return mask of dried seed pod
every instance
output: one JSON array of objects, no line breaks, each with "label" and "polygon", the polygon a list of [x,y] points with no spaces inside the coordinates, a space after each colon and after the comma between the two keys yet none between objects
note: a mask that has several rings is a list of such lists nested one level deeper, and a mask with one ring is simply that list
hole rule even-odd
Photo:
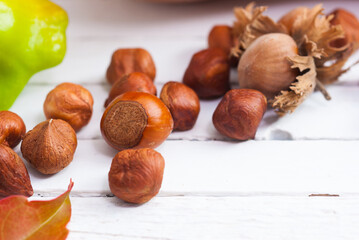
[{"label": "dried seed pod", "polygon": [[[354,50],[359,48],[359,22],[355,15],[344,9],[338,9],[334,10],[330,15],[334,16],[332,20],[329,22],[333,25],[341,25],[343,29],[345,32],[345,36],[344,40],[348,43],[353,45]],[[341,46],[346,44],[336,42],[332,43],[337,47],[339,47],[337,45]]]},{"label": "dried seed pod", "polygon": [[62,83],[49,92],[44,103],[43,108],[45,115],[47,119],[61,119],[67,122],[77,131],[89,123],[92,115],[94,102],[91,93],[85,88],[79,85],[71,83]]},{"label": "dried seed pod", "polygon": [[153,198],[159,191],[161,187],[165,163],[165,162],[161,154],[154,150],[147,148],[134,150],[130,149],[119,152],[113,159],[109,173],[109,185],[112,193],[124,201],[134,203],[141,204],[146,202]]},{"label": "dried seed pod", "polygon": [[183,83],[192,88],[197,94],[201,99],[208,99],[217,98],[224,95],[230,88],[229,79],[229,73],[230,67],[229,63],[228,54],[223,50],[219,48],[209,48],[211,49],[206,49],[194,54],[186,71],[183,78]]},{"label": "dried seed pod", "polygon": [[273,33],[269,34],[266,34],[256,39],[243,54],[238,65],[238,75],[239,83],[241,88],[255,89],[261,92],[269,99],[273,99],[280,91],[289,89],[289,87],[295,80],[298,74],[298,70],[292,68],[288,58],[296,56],[298,53],[298,49],[296,43],[289,35],[278,33]]},{"label": "dried seed pod", "polygon": [[258,127],[267,107],[267,101],[265,96],[260,91],[249,89],[234,89],[226,93],[214,112],[212,120],[215,127],[221,134],[237,140],[243,140],[254,139]]},{"label": "dried seed pod", "polygon": [[289,12],[283,16],[282,16],[278,22],[279,23],[284,25],[287,29],[290,34],[293,26],[293,25],[298,18],[302,18],[308,13],[309,9],[310,8],[304,7],[297,7]]},{"label": "dried seed pod", "polygon": [[173,120],[170,112],[164,103],[157,97],[147,93],[141,92],[127,92],[117,97],[109,104],[104,113],[101,120],[101,133],[108,144],[114,148],[120,150],[131,148],[155,148],[161,144],[169,135],[173,129]]},{"label": "dried seed pod", "polygon": [[28,172],[23,162],[17,154],[10,148],[4,145],[0,145],[0,198],[5,197],[12,195],[23,195],[29,197],[33,195],[33,190]]},{"label": "dried seed pod", "polygon": [[24,136],[26,132],[26,127],[21,117],[14,113],[9,111],[0,111],[0,144],[3,144],[12,148],[16,147],[20,142]]},{"label": "dried seed pod", "polygon": [[30,163],[40,172],[44,174],[53,174],[59,172],[71,163],[77,146],[77,138],[74,129],[65,121],[58,119],[50,119],[39,124],[32,130],[25,134],[21,147],[21,151],[25,159]]},{"label": "dried seed pod", "polygon": [[156,95],[157,91],[155,86],[153,82],[146,74],[138,72],[134,72],[124,76],[120,79],[114,83],[110,91],[109,96],[105,103],[105,107],[107,107],[110,102],[118,96],[126,92],[136,91],[137,92],[144,92]]},{"label": "dried seed pod", "polygon": [[167,82],[163,87],[161,91],[160,98],[168,108],[170,111],[174,121],[174,130],[183,131],[192,129],[197,120],[199,114],[200,108],[200,104],[199,99],[196,93],[192,89],[181,83],[177,82]]},{"label": "dried seed pod", "polygon": [[140,48],[136,48],[128,49],[119,49],[113,53],[111,62],[107,70],[107,79],[110,84],[114,84],[118,80],[124,76],[133,72],[141,72],[147,74],[154,81],[156,74],[156,69],[155,64],[149,52],[144,49]]}]

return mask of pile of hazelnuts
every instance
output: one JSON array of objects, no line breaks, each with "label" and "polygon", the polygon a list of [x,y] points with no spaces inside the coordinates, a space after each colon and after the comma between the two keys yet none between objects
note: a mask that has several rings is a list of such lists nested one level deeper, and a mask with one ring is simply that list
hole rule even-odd
[{"label": "pile of hazelnuts", "polygon": [[[109,95],[104,104],[105,109],[100,123],[101,133],[108,144],[120,152],[113,158],[109,174],[109,185],[112,193],[124,201],[140,204],[148,201],[158,193],[161,187],[165,163],[162,155],[153,149],[165,141],[172,131],[185,131],[193,128],[200,112],[200,99],[214,99],[224,96],[213,114],[213,124],[222,135],[238,140],[246,140],[254,137],[267,106],[266,97],[258,91],[249,89],[230,89],[229,73],[230,67],[237,64],[238,60],[229,55],[235,41],[229,26],[214,26],[209,35],[209,47],[193,55],[183,78],[183,83],[171,81],[164,85],[158,99],[154,81],[156,74],[156,67],[149,52],[141,48],[127,49],[120,49],[114,52],[106,74],[108,82],[112,85]],[[12,149],[22,140],[21,149],[22,155],[35,169],[44,174],[56,174],[71,163],[77,146],[76,132],[89,123],[93,112],[93,98],[90,92],[80,85],[71,83],[62,83],[49,92],[44,102],[43,109],[47,120],[40,123],[25,134],[26,130],[25,124],[19,116],[9,111],[0,111],[0,159],[11,159],[0,163],[0,197],[16,194],[31,196],[33,192],[27,169],[21,159]]]},{"label": "pile of hazelnuts", "polygon": [[254,138],[257,129],[267,107],[266,97],[260,91],[249,89],[236,89],[230,90],[230,67],[237,64],[238,60],[230,56],[231,49],[234,45],[234,39],[231,28],[227,26],[214,26],[209,35],[209,47],[193,55],[183,78],[183,83],[171,81],[166,83],[161,90],[160,97],[156,97],[156,88],[153,82],[156,75],[156,68],[153,60],[149,52],[142,48],[120,49],[114,52],[106,74],[108,82],[112,85],[108,98],[105,102],[105,109],[101,121],[101,131],[104,138],[109,145],[120,151],[113,160],[109,174],[109,183],[112,193],[124,201],[136,203],[144,203],[157,194],[161,186],[164,167],[164,158],[153,149],[165,141],[172,131],[185,131],[193,128],[197,120],[200,109],[200,99],[214,99],[224,96],[213,114],[213,124],[220,133],[228,137],[238,140],[246,140]]},{"label": "pile of hazelnuts", "polygon": [[0,198],[12,195],[23,195],[28,197],[33,195],[33,190],[28,172],[24,163],[13,149],[22,141],[21,146],[21,151],[23,158],[29,162],[40,173],[49,175],[57,173],[66,167],[72,162],[77,146],[77,139],[76,132],[89,123],[93,110],[93,98],[90,92],[86,89],[79,85],[71,83],[62,83],[48,93],[43,105],[43,109],[47,120],[40,123],[27,133],[25,124],[21,117],[10,111],[0,111]]}]

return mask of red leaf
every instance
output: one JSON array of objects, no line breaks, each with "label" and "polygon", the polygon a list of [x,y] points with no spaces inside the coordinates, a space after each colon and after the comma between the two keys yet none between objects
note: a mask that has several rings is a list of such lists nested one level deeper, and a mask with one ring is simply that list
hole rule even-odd
[{"label": "red leaf", "polygon": [[74,184],[71,179],[67,191],[55,199],[48,201],[29,201],[25,196],[10,196],[0,201],[0,240],[16,240],[20,239],[33,240],[58,240],[65,239],[70,231],[65,227],[70,220],[71,216],[71,205],[69,197],[69,194]]}]

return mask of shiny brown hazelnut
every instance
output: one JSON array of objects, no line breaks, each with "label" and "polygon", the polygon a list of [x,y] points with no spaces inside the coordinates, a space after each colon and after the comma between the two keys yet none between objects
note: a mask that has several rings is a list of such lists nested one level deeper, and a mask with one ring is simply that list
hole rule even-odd
[{"label": "shiny brown hazelnut", "polygon": [[144,49],[140,48],[129,48],[127,49],[119,49],[113,53],[110,65],[108,67],[106,76],[109,83],[113,84],[122,77],[133,72],[141,72],[147,74],[154,81],[156,74],[156,69],[155,64],[149,52]]},{"label": "shiny brown hazelnut", "polygon": [[109,94],[109,96],[105,103],[105,107],[107,107],[110,102],[118,96],[126,92],[130,92],[133,91],[150,93],[151,94],[156,95],[157,91],[155,86],[153,82],[146,74],[138,72],[134,72],[124,76],[113,84]]},{"label": "shiny brown hazelnut", "polygon": [[249,89],[234,89],[227,92],[217,107],[212,118],[215,128],[222,134],[228,137],[238,140],[243,140],[254,139],[257,129],[266,110],[267,106],[267,101],[265,96],[260,91]]},{"label": "shiny brown hazelnut", "polygon": [[69,123],[73,127],[75,131],[79,131],[83,127],[88,124],[91,118],[93,110],[93,106],[94,102],[91,93],[85,88],[80,85],[71,83],[62,83],[49,92],[44,103],[43,108],[45,115],[47,119],[61,119]]},{"label": "shiny brown hazelnut", "polygon": [[154,150],[149,148],[144,148],[136,150],[130,149],[119,152],[113,159],[109,173],[109,184],[111,192],[116,196],[124,201],[132,203],[141,204],[146,202],[153,198],[159,191],[161,187],[164,172],[165,162],[161,154]]},{"label": "shiny brown hazelnut", "polygon": [[71,163],[77,146],[77,138],[74,129],[65,121],[58,119],[50,119],[38,124],[34,129],[27,132],[21,145],[21,151],[24,158],[30,163],[40,172],[44,174],[53,174],[59,172]]},{"label": "shiny brown hazelnut", "polygon": [[109,104],[104,113],[101,120],[101,132],[105,140],[109,145],[118,150],[122,150],[132,148],[155,148],[161,144],[169,135],[173,129],[173,120],[170,112],[164,103],[158,98],[152,94],[141,92],[126,92],[116,98]]},{"label": "shiny brown hazelnut", "polygon": [[26,132],[26,127],[21,117],[14,113],[9,111],[0,111],[0,144],[3,144],[12,148],[16,147],[20,142],[24,136]]},{"label": "shiny brown hazelnut", "polygon": [[211,30],[208,37],[208,44],[209,48],[219,48],[223,49],[228,55],[230,53],[231,49],[234,45],[232,30],[233,29],[229,26],[225,25],[215,25]]},{"label": "shiny brown hazelnut", "polygon": [[208,37],[208,47],[211,48],[220,48],[224,50],[228,55],[230,66],[235,67],[237,67],[239,60],[239,58],[234,56],[235,55],[231,54],[231,49],[235,46],[235,42],[237,41],[235,36],[234,36],[232,27],[225,25],[215,25],[211,30]]},{"label": "shiny brown hazelnut", "polygon": [[163,87],[161,91],[160,98],[168,108],[172,115],[174,122],[174,130],[183,131],[192,129],[196,122],[199,114],[200,108],[200,104],[199,99],[196,93],[192,89],[181,83],[171,81],[173,82],[167,82]]},{"label": "shiny brown hazelnut", "polygon": [[230,67],[228,58],[228,54],[223,50],[219,48],[209,48],[211,49],[206,49],[194,54],[186,71],[183,78],[183,83],[192,88],[197,94],[201,99],[210,99],[217,98],[224,95],[230,88],[229,79],[229,73]]},{"label": "shiny brown hazelnut", "polygon": [[10,148],[4,145],[0,145],[0,198],[5,197],[12,195],[23,195],[29,197],[33,195],[33,190],[28,172],[23,162],[17,154]]},{"label": "shiny brown hazelnut", "polygon": [[348,11],[344,9],[338,9],[334,10],[330,15],[333,15],[333,19],[330,21],[331,25],[341,25],[344,31],[345,31],[345,35],[344,39],[340,39],[336,40],[330,44],[335,46],[336,47],[341,47],[345,45],[346,43],[353,44],[353,49],[358,49],[359,47],[359,22],[355,15]]}]

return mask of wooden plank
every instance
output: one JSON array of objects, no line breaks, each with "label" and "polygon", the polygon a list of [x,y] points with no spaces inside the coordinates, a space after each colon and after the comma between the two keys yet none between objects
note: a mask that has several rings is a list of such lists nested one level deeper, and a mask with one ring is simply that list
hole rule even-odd
[{"label": "wooden plank", "polygon": [[[280,118],[271,110],[266,113],[256,135],[256,140],[308,140],[312,139],[351,140],[359,140],[359,125],[356,123],[359,118],[359,112],[356,103],[359,102],[359,86],[334,85],[327,88],[333,99],[330,101],[326,101],[319,92],[316,92],[305,101],[295,112],[284,117]],[[54,83],[45,85],[30,84],[26,87],[15,103],[11,110],[19,114],[24,120],[28,130],[32,129],[38,123],[45,120],[42,108],[47,93],[57,85]],[[168,139],[204,140],[222,140],[227,141],[229,140],[217,132],[212,123],[212,115],[220,100],[220,99],[209,101],[201,101],[201,109],[199,117],[195,126],[192,130],[184,132],[173,132]],[[92,93],[95,101],[93,116],[88,126],[84,127],[78,134],[78,139],[101,139],[100,127],[100,121],[104,109],[103,105],[109,91],[109,85],[85,84],[84,86]],[[157,83],[158,94],[163,86]]]},{"label": "wooden plank", "polygon": [[[94,0],[54,0],[54,2],[62,6],[68,13],[70,18],[69,35],[76,36],[121,36],[126,37],[131,36],[149,38],[149,36],[174,36],[182,38],[196,36],[205,36],[211,27],[216,24],[231,24],[234,20],[233,8],[237,6],[243,6],[250,2],[249,0],[238,2],[237,0],[219,1],[209,1],[204,3],[186,4],[158,4],[147,1],[109,0],[102,1]],[[290,10],[298,6],[298,2],[292,1],[279,3],[273,0],[258,2],[258,4],[270,6],[266,13],[275,20],[277,20],[283,15]],[[359,9],[359,3],[356,1],[340,1],[340,5],[337,1],[333,1],[323,0],[324,6],[326,14],[339,6],[351,10],[357,15],[359,14],[353,10]],[[312,7],[317,3],[309,1],[301,5]]]},{"label": "wooden plank", "polygon": [[260,239],[273,240],[285,239],[328,240],[334,239],[355,240],[359,234],[359,220],[358,198],[325,198],[263,197],[158,197],[143,205],[137,206],[125,203],[115,198],[87,198],[71,197],[73,213],[69,226],[70,231],[69,240],[76,239],[96,240],[101,239],[105,240],[124,239],[237,239],[256,240]]},{"label": "wooden plank", "polygon": [[[224,196],[232,195],[241,196],[307,196],[311,194],[338,194],[342,196],[357,196],[359,183],[357,150],[359,146],[359,141],[251,141],[239,143],[215,141],[184,141],[168,140],[157,149],[164,157],[166,161],[165,172],[160,196],[180,196],[185,195]],[[28,168],[36,195],[53,195],[62,191],[68,184],[71,177],[76,183],[72,193],[81,196],[104,196],[110,194],[107,174],[116,151],[112,149],[102,140],[80,140],[73,162],[64,170],[52,176],[43,176],[30,166]]]},{"label": "wooden plank", "polygon": [[[63,62],[58,66],[51,69],[45,70],[35,75],[30,81],[30,83],[39,83],[43,84],[50,83],[60,83],[66,81],[81,83],[98,83],[102,84],[106,82],[105,74],[113,52],[119,48],[126,48],[141,47],[147,49],[151,54],[155,62],[157,70],[156,83],[164,83],[168,81],[182,81],[183,76],[193,54],[207,47],[206,37],[200,38],[169,38],[154,37],[147,40],[140,38],[104,37],[100,35],[99,37],[70,38],[68,44],[68,49],[67,54]],[[341,78],[341,82],[348,83],[358,83],[358,77],[359,65],[357,65]],[[347,66],[352,64],[359,59],[359,52],[350,59]],[[235,69],[231,73],[231,82],[237,83],[237,75]]]}]

